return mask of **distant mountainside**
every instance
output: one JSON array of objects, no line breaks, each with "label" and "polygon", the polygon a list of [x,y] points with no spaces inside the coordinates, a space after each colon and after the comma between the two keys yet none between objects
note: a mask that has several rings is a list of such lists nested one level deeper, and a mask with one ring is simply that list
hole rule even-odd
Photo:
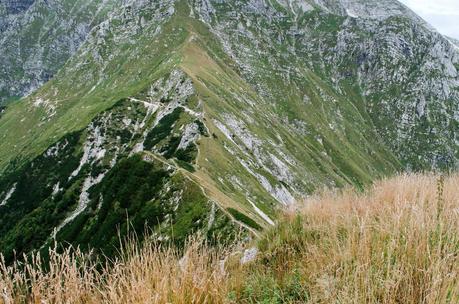
[{"label": "distant mountainside", "polygon": [[[456,169],[459,161],[459,52],[457,47],[397,1],[247,0],[217,1],[170,0],[156,1],[143,0],[90,2],[85,9],[67,9],[68,18],[61,18],[54,7],[66,7],[62,1],[44,2],[54,21],[52,29],[58,29],[42,47],[62,51],[69,60],[52,61],[52,79],[28,96],[9,105],[0,117],[0,247],[6,255],[42,247],[54,238],[77,245],[96,247],[110,253],[117,243],[117,229],[126,234],[131,221],[134,231],[142,232],[146,223],[159,239],[181,243],[191,232],[202,231],[213,241],[233,238],[238,228],[253,234],[275,222],[276,210],[322,187],[363,186],[378,178],[404,170]],[[0,78],[6,88],[23,83],[22,88],[4,96],[22,96],[45,81],[46,66],[40,66],[30,78]],[[13,63],[9,68],[23,67],[16,54],[2,44],[3,56],[0,61]],[[8,28],[8,36],[21,38],[29,23]],[[19,46],[32,59],[47,53],[24,48]],[[67,22],[69,18],[82,27],[81,33]],[[50,33],[46,22],[34,28]],[[21,14],[30,14],[40,1],[36,2]],[[50,41],[66,41],[51,47]]]},{"label": "distant mountainside", "polygon": [[14,18],[16,20],[18,15],[28,9],[36,0],[5,0],[0,3],[0,32],[4,32],[13,22]]},{"label": "distant mountainside", "polygon": [[49,80],[78,49],[92,28],[107,17],[107,13],[111,10],[122,2],[117,0],[98,0],[94,1],[86,0],[67,1],[55,0],[7,0],[0,2],[0,100],[0,104],[17,99],[32,92]]},{"label": "distant mountainside", "polygon": [[450,41],[451,42],[456,46],[459,48],[459,40],[451,37],[447,37],[448,41],[449,39]]}]

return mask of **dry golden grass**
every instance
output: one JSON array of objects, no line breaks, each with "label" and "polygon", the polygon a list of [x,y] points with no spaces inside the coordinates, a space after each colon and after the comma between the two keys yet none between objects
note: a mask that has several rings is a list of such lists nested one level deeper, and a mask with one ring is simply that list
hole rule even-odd
[{"label": "dry golden grass", "polygon": [[124,251],[123,258],[117,261],[108,263],[102,269],[89,255],[69,250],[62,254],[51,252],[50,270],[45,271],[39,257],[27,261],[25,265],[18,263],[11,267],[1,266],[0,273],[0,303],[152,303],[221,303],[221,293],[225,292],[225,276],[221,269],[217,252],[213,249],[203,246],[199,241],[191,241],[184,255],[172,249],[163,249],[153,244],[147,244],[141,248],[130,243]]},{"label": "dry golden grass", "polygon": [[459,303],[459,176],[455,175],[444,179],[433,175],[405,175],[378,182],[363,195],[350,190],[333,193],[329,191],[309,198],[301,208],[301,219],[295,219],[296,215],[290,214],[288,219],[275,230],[268,233],[260,247],[269,255],[269,270],[260,275],[268,273],[273,269],[281,269],[273,275],[278,278],[297,272],[299,278],[297,282],[308,294],[302,298],[314,303]]},{"label": "dry golden grass", "polygon": [[325,191],[309,198],[294,212],[288,212],[278,226],[267,232],[256,243],[260,251],[255,261],[242,267],[238,262],[240,256],[232,254],[223,268],[220,261],[228,256],[227,252],[205,246],[199,241],[191,241],[184,255],[170,249],[157,248],[153,243],[140,248],[129,242],[120,260],[99,268],[89,255],[67,251],[63,254],[51,253],[51,268],[46,272],[37,256],[23,264],[6,267],[0,264],[0,303],[391,303],[459,303],[459,175],[443,178],[432,175],[405,175],[378,182],[365,193],[358,193],[349,189],[337,192]]}]

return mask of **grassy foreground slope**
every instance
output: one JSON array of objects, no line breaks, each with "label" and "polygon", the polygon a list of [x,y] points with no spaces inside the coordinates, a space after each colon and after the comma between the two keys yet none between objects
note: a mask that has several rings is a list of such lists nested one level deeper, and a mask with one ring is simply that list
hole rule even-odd
[{"label": "grassy foreground slope", "polygon": [[43,271],[38,255],[24,264],[17,264],[10,268],[0,265],[0,303],[38,302],[55,303],[293,303],[457,303],[459,298],[459,202],[456,192],[459,175],[442,178],[432,175],[404,175],[378,182],[364,193],[348,190],[318,194],[299,204],[301,210],[286,215],[277,226],[266,232],[255,245],[259,250],[254,260],[241,266],[241,256],[248,254],[236,249],[226,250],[211,249],[196,241],[191,241],[184,254],[148,243],[140,249],[137,245],[127,245],[122,258],[109,266],[97,268],[93,259],[89,255],[69,253],[51,255],[51,267],[49,272]]}]

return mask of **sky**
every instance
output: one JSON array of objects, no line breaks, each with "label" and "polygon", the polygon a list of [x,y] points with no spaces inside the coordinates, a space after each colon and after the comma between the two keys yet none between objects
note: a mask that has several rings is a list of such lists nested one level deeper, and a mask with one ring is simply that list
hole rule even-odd
[{"label": "sky", "polygon": [[398,0],[406,5],[436,28],[440,33],[454,38],[459,39],[459,0]]}]

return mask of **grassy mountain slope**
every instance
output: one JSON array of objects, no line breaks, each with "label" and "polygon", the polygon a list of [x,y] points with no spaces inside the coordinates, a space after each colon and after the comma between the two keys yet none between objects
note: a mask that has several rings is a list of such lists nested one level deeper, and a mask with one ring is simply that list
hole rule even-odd
[{"label": "grassy mountain slope", "polygon": [[[439,55],[451,51],[436,34],[428,34],[425,25],[409,15],[389,14],[376,19],[351,17],[344,7],[313,4],[269,1],[260,6],[258,1],[169,1],[128,1],[108,14],[108,18],[93,29],[80,49],[49,82],[29,96],[7,107],[0,117],[0,243],[3,253],[10,257],[13,251],[26,252],[50,243],[53,238],[76,245],[91,245],[111,253],[116,247],[117,229],[126,234],[131,220],[138,234],[146,222],[160,240],[182,242],[189,233],[201,231],[211,240],[234,237],[237,230],[235,223],[254,234],[275,223],[276,209],[323,186],[340,187],[350,184],[359,187],[403,169],[454,166],[457,152],[455,130],[457,126],[454,79],[454,71],[447,75],[442,68],[450,68],[455,57],[438,65],[434,53],[432,61],[429,71],[436,69],[443,86],[448,88],[449,98],[425,103],[422,114],[403,125],[399,120],[414,113],[410,88],[425,78],[416,72],[404,91],[396,80],[384,78],[392,73],[406,75],[404,68],[412,65],[410,59],[391,66],[394,59],[370,43],[387,36],[387,49],[395,46],[388,41],[396,34],[405,37],[397,28],[379,32],[374,27],[400,18],[399,27],[404,30],[411,21],[430,39],[439,38]],[[422,87],[422,96],[438,94],[436,89]],[[371,93],[379,83],[384,96]],[[370,53],[364,56],[358,52],[364,47]]]}]

